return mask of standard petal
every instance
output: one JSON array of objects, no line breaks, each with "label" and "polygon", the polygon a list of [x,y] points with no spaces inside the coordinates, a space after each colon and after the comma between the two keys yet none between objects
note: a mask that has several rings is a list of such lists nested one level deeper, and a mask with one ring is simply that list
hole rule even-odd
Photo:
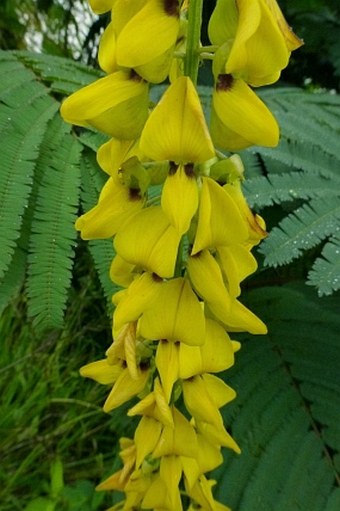
[{"label": "standard petal", "polygon": [[205,319],[202,307],[197,297],[193,291],[188,280],[183,278],[177,278],[166,282],[160,283],[160,291],[144,313],[139,322],[139,332],[145,339],[166,339],[170,341],[175,341],[183,342],[190,345],[203,345],[205,337]]},{"label": "standard petal", "polygon": [[164,278],[169,278],[173,276],[174,272],[180,238],[178,231],[170,224],[168,219],[160,206],[155,206],[144,209],[133,216],[124,224],[124,228],[118,231],[114,241],[115,251],[128,262],[142,268],[147,271],[154,273]]},{"label": "standard petal", "polygon": [[194,162],[203,162],[214,157],[215,152],[206,123],[198,95],[194,86],[188,77],[182,76],[170,85],[157,105],[150,115],[141,135],[140,147],[145,154],[155,160],[168,160],[185,163]]}]

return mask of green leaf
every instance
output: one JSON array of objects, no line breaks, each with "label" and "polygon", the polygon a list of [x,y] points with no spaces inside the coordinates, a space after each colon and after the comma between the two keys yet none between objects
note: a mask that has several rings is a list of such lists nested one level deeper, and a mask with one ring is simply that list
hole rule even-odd
[{"label": "green leaf", "polygon": [[262,311],[262,317],[268,325],[269,335],[254,338],[246,335],[240,336],[243,341],[241,350],[236,356],[236,365],[224,374],[225,381],[235,389],[238,395],[234,402],[226,406],[223,413],[226,424],[243,451],[239,457],[227,450],[224,465],[212,475],[217,479],[216,496],[237,511],[246,511],[257,509],[264,511],[314,511],[335,510],[339,500],[339,490],[335,489],[336,477],[339,482],[340,458],[340,439],[338,423],[340,404],[340,382],[339,377],[340,355],[338,347],[340,323],[337,300],[331,298],[318,300],[306,286],[298,285],[294,287],[277,287],[261,289],[250,294],[248,304],[253,311]]},{"label": "green leaf", "polygon": [[313,265],[313,266],[308,275],[308,284],[318,287],[318,292],[320,296],[329,295],[334,291],[340,290],[340,237],[332,237],[330,241],[325,244],[321,253],[321,257],[317,258]]},{"label": "green leaf", "polygon": [[[49,96],[45,87],[32,79],[32,73],[22,67],[21,72],[26,74],[26,81],[4,90],[0,93],[0,101],[1,111],[0,116],[1,158],[2,164],[0,176],[0,236],[2,251],[2,256],[0,260],[0,278],[3,278],[13,256],[16,244],[20,234],[20,230],[25,209],[27,207],[32,184],[35,162],[47,123],[58,109],[58,104]],[[9,60],[0,61],[0,73],[6,75],[11,71],[13,62]]]},{"label": "green leaf", "polygon": [[[81,153],[81,146],[75,137],[69,133],[69,129],[62,121],[60,117],[56,117],[50,128],[52,133],[47,132],[44,146],[37,164],[37,168],[44,169],[37,195],[34,215],[31,229],[28,277],[27,282],[29,316],[34,317],[34,325],[40,329],[59,328],[63,325],[63,313],[66,305],[67,293],[71,278],[72,264],[76,234],[74,227],[79,200],[80,172],[79,162]],[[55,135],[55,125],[57,125],[57,135]],[[51,133],[55,139],[51,141]]]},{"label": "green leaf", "polygon": [[339,231],[340,209],[340,200],[336,197],[331,197],[327,199],[315,199],[297,209],[282,220],[279,225],[272,230],[269,237],[262,242],[260,250],[266,257],[265,264],[271,266],[276,266],[288,263],[301,255],[303,251],[319,244],[322,240],[336,232]]}]

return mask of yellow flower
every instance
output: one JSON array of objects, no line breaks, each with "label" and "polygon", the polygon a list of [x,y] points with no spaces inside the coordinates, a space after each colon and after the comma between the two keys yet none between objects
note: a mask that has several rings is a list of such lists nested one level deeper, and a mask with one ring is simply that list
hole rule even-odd
[{"label": "yellow flower", "polygon": [[187,379],[199,374],[210,372],[220,372],[232,366],[234,362],[234,348],[232,342],[224,329],[216,322],[210,319],[206,319],[206,335],[204,344],[201,346],[190,346],[183,343],[179,343],[178,360],[178,376],[183,379]]},{"label": "yellow flower", "polygon": [[226,190],[210,178],[203,177],[202,180],[202,185],[198,217],[198,222],[196,234],[192,251],[192,256],[207,248],[213,248],[221,246],[227,246],[240,243],[244,243],[248,237],[248,231],[247,226],[237,206]]},{"label": "yellow flower", "polygon": [[143,509],[148,509],[174,511],[182,511],[183,508],[180,495],[179,484],[182,473],[182,468],[180,459],[176,456],[166,456],[161,459],[160,464],[160,471],[158,476],[154,480],[146,492],[142,504]]},{"label": "yellow flower", "polygon": [[76,125],[95,128],[113,137],[130,140],[138,137],[145,123],[148,113],[148,85],[141,77],[132,71],[118,71],[96,81],[72,94],[62,103],[60,112],[65,121]]},{"label": "yellow flower", "polygon": [[224,72],[246,81],[253,86],[267,85],[278,80],[282,69],[287,66],[291,51],[301,46],[302,42],[289,28],[275,0],[218,0],[217,4],[209,23],[209,36],[212,43],[221,46],[226,44],[226,60]]},{"label": "yellow flower", "polygon": [[152,297],[138,324],[138,333],[147,339],[155,340],[162,339],[175,342],[177,341],[196,346],[203,345],[205,338],[205,319],[202,307],[198,299],[192,289],[188,280],[184,278],[177,278],[164,282],[159,283],[159,292]]},{"label": "yellow flower", "polygon": [[120,451],[119,455],[122,460],[124,464],[124,467],[106,479],[96,487],[97,491],[111,490],[115,490],[124,491],[125,486],[135,466],[136,456],[136,448],[134,443],[131,439],[122,437],[119,441],[120,445]]},{"label": "yellow flower", "polygon": [[144,154],[156,161],[169,160],[178,163],[204,162],[214,157],[215,153],[197,92],[189,77],[182,76],[175,80],[168,88],[150,115],[143,130],[140,141],[140,148]]},{"label": "yellow flower", "polygon": [[208,480],[203,474],[192,489],[186,483],[186,489],[189,496],[194,501],[193,505],[189,507],[188,511],[193,511],[196,509],[198,504],[201,511],[231,511],[229,508],[215,501],[212,495],[212,488],[217,482],[213,480]]},{"label": "yellow flower", "polygon": [[173,405],[172,408],[173,420],[174,426],[164,425],[159,440],[152,454],[153,458],[161,458],[161,457],[174,455],[195,458],[197,451],[197,436],[194,428],[185,417],[182,413],[177,410]]},{"label": "yellow flower", "polygon": [[140,401],[128,411],[128,416],[142,415],[148,417],[150,417],[163,424],[163,425],[174,426],[172,413],[165,395],[164,389],[163,388],[158,377],[154,380],[154,387],[153,391]]},{"label": "yellow flower", "polygon": [[[111,73],[123,68],[132,68],[141,76],[149,82],[162,82],[168,75],[179,29],[179,12],[177,0],[168,1],[160,0],[116,0],[112,9],[112,19],[102,35],[99,47],[98,59],[101,68],[107,73]],[[155,40],[158,44],[153,44]]]},{"label": "yellow flower", "polygon": [[277,145],[279,141],[279,127],[274,117],[265,105],[242,79],[236,79],[230,74],[218,74],[217,83],[213,92],[211,122],[211,134],[214,142],[219,148],[231,151],[237,151],[245,148],[251,145],[259,145],[273,147]]},{"label": "yellow flower", "polygon": [[113,236],[135,212],[139,211],[143,206],[143,198],[139,189],[134,189],[124,185],[118,175],[114,177],[110,177],[105,184],[100,194],[97,205],[76,220],[75,228],[81,232],[82,239],[98,239],[109,238]]},{"label": "yellow flower", "polygon": [[188,274],[193,287],[200,297],[208,304],[210,309],[218,319],[223,320],[223,318],[229,314],[231,302],[229,293],[224,283],[222,273],[218,263],[209,250],[204,250],[188,258],[187,265]]},{"label": "yellow flower", "polygon": [[140,149],[146,155],[156,161],[169,160],[171,163],[168,177],[165,181],[162,193],[161,202],[162,207],[172,224],[180,234],[184,234],[189,229],[190,223],[197,209],[198,203],[198,192],[194,164],[206,161],[214,157],[215,151],[210,136],[196,89],[189,78],[183,76],[178,78],[170,85],[159,102],[150,115],[143,130],[140,141]]},{"label": "yellow flower", "polygon": [[180,238],[180,234],[170,223],[167,217],[160,206],[152,206],[144,209],[131,216],[118,231],[114,240],[114,246],[117,253],[129,263],[162,277],[169,278],[173,276],[174,272]]}]

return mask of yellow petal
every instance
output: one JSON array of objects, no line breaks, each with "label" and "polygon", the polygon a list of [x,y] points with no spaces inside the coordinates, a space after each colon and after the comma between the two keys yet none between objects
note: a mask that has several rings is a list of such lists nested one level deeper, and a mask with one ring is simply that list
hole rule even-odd
[{"label": "yellow petal", "polygon": [[161,458],[160,465],[160,476],[166,485],[169,498],[171,505],[171,509],[176,509],[176,511],[182,511],[182,505],[180,495],[179,485],[182,474],[182,464],[179,456],[167,456]]},{"label": "yellow petal", "polygon": [[124,287],[128,287],[132,283],[133,279],[133,272],[135,265],[129,263],[117,254],[112,261],[110,268],[110,279],[115,283],[119,285]]},{"label": "yellow petal", "polygon": [[104,404],[103,408],[104,412],[108,412],[124,403],[141,392],[144,388],[147,382],[149,375],[149,369],[141,370],[138,378],[136,379],[131,377],[129,370],[126,368],[121,372]]},{"label": "yellow petal", "polygon": [[179,364],[178,359],[179,343],[175,343],[164,340],[160,340],[158,344],[155,361],[158,372],[161,380],[165,395],[166,400],[169,404],[170,401],[172,390],[174,384],[178,378]]},{"label": "yellow petal", "polygon": [[[279,129],[276,120],[266,106],[243,80],[235,79],[229,74],[219,75],[217,84],[213,94],[213,107],[211,119],[211,131],[213,140],[218,147],[231,151],[242,149],[251,145],[261,145],[270,147],[274,147],[278,144],[279,138]],[[235,133],[238,138],[229,140],[228,139],[230,132]]]},{"label": "yellow petal", "polygon": [[192,289],[187,279],[181,278],[175,279],[161,283],[159,293],[150,303],[149,307],[142,316],[139,323],[139,332],[145,339],[166,339],[170,341],[177,341],[192,345],[203,345],[205,337],[205,320],[203,311],[200,303]]},{"label": "yellow petal", "polygon": [[121,373],[122,369],[121,365],[116,364],[111,366],[106,358],[105,359],[90,363],[82,367],[80,371],[81,376],[90,378],[102,384],[111,384],[115,382]]},{"label": "yellow petal", "polygon": [[99,165],[105,172],[113,177],[116,176],[122,164],[131,157],[134,156],[140,157],[141,155],[139,150],[138,141],[134,140],[121,140],[112,138],[101,146],[100,146],[97,152],[97,160]]},{"label": "yellow petal", "polygon": [[219,184],[209,178],[202,178],[202,184],[198,223],[192,254],[193,256],[204,249],[246,242],[248,235],[247,226],[240,213],[234,201]]},{"label": "yellow petal", "polygon": [[108,11],[112,9],[112,7],[115,2],[115,0],[89,0],[90,5],[92,10],[96,13],[101,14]]},{"label": "yellow petal", "polygon": [[174,427],[168,426],[164,426],[161,436],[157,445],[153,452],[153,457],[157,458],[165,456],[172,455],[192,457],[196,457],[197,443],[197,436],[193,427],[185,417],[174,406],[173,408]]},{"label": "yellow petal", "polygon": [[161,55],[169,48],[175,44],[179,28],[178,4],[177,0],[164,1],[156,0],[148,0],[142,8],[130,20],[124,27],[120,33],[117,42],[117,60],[119,65],[123,67],[133,68],[140,66],[149,62]]},{"label": "yellow petal", "polygon": [[170,498],[168,494],[166,483],[158,475],[154,480],[149,487],[145,493],[142,503],[143,509],[156,510],[164,511],[170,509],[174,509],[171,507]]},{"label": "yellow petal", "polygon": [[213,157],[215,152],[206,123],[198,95],[194,86],[188,77],[182,76],[171,84],[151,114],[142,132],[140,144],[141,149],[146,155],[155,160],[168,160],[185,163],[192,162],[203,162]]},{"label": "yellow petal", "polygon": [[241,451],[239,447],[235,441],[231,436],[226,430],[223,425],[222,419],[219,424],[214,424],[203,421],[196,421],[196,426],[199,432],[206,437],[207,440],[217,444],[231,449],[235,452],[239,454]]},{"label": "yellow petal", "polygon": [[229,194],[234,200],[238,207],[241,214],[247,223],[248,225],[248,242],[252,245],[256,245],[263,239],[267,236],[265,229],[265,225],[263,219],[257,215],[252,212],[243,194],[241,186],[240,180],[236,180],[231,184],[227,184],[223,187]]},{"label": "yellow petal", "polygon": [[226,72],[244,80],[254,86],[264,85],[269,83],[265,77],[271,76],[275,76],[274,82],[279,78],[280,71],[287,66],[290,54],[278,24],[265,3],[261,0],[238,0],[239,19],[237,31],[226,66]]},{"label": "yellow petal", "polygon": [[180,240],[180,235],[176,229],[170,224],[168,219],[160,206],[155,206],[144,209],[133,216],[125,223],[123,228],[118,231],[114,241],[114,245],[116,252],[128,262],[165,278],[169,278],[173,276],[177,257],[177,253]]},{"label": "yellow petal", "polygon": [[281,31],[284,37],[288,50],[292,51],[300,47],[304,44],[302,40],[294,34],[294,33],[287,23],[282,13],[282,12],[277,3],[276,0],[264,0],[266,5],[268,6],[272,14],[276,20]]},{"label": "yellow petal", "polygon": [[173,59],[173,55],[175,47],[175,44],[167,50],[162,54],[155,58],[149,62],[140,66],[135,67],[136,72],[141,76],[147,81],[151,83],[162,83],[168,77]]},{"label": "yellow petal", "polygon": [[196,178],[191,165],[181,165],[177,168],[174,166],[170,168],[170,172],[164,184],[161,197],[161,205],[168,218],[171,223],[181,235],[188,231],[192,218],[196,212],[198,205],[198,191]]},{"label": "yellow petal", "polygon": [[236,392],[223,381],[222,379],[208,373],[201,376],[206,389],[212,401],[217,408],[221,408],[222,407],[233,400],[236,396]]},{"label": "yellow petal", "polygon": [[225,316],[229,314],[230,304],[230,297],[228,291],[225,286],[220,268],[217,262],[210,252],[209,250],[204,250],[193,256],[189,257],[187,263],[187,268],[190,280],[194,288],[198,294],[209,306],[209,307],[218,318],[222,320]]},{"label": "yellow petal", "polygon": [[237,300],[232,300],[229,316],[224,319],[223,322],[229,332],[235,331],[234,332],[246,331],[253,334],[258,334],[265,335],[267,332],[267,328],[265,324],[253,313]]},{"label": "yellow petal", "polygon": [[129,217],[142,208],[143,204],[143,200],[139,192],[123,185],[118,178],[109,178],[102,189],[97,205],[77,219],[75,226],[80,232],[83,239],[100,239],[109,238],[113,236]]},{"label": "yellow petal", "polygon": [[65,121],[81,126],[91,126],[113,137],[131,140],[138,137],[144,125],[148,111],[148,85],[132,71],[117,71],[81,89],[70,96],[62,103],[60,112]]},{"label": "yellow petal", "polygon": [[118,70],[118,66],[116,60],[116,36],[114,24],[111,21],[107,26],[102,35],[100,41],[98,51],[98,62],[101,69],[107,73],[112,73]]},{"label": "yellow petal", "polygon": [[158,295],[160,283],[155,281],[151,274],[145,273],[135,279],[124,293],[118,303],[114,313],[113,320],[115,335],[116,336],[121,328],[126,324],[137,320],[141,315],[149,306],[153,299],[153,297]]},{"label": "yellow petal", "polygon": [[255,272],[257,268],[257,262],[255,258],[245,246],[240,244],[236,245],[231,245],[228,247],[218,247],[217,250],[218,254],[217,259],[222,270],[225,278],[228,284],[228,289],[231,297],[235,298],[239,296],[241,292],[240,283],[248,276]]},{"label": "yellow petal", "polygon": [[143,416],[138,425],[136,429],[134,438],[135,440],[136,450],[137,454],[136,459],[136,468],[138,469],[141,465],[144,460],[154,449],[158,442],[162,429],[162,424],[152,418],[147,417]]},{"label": "yellow petal", "polygon": [[209,21],[208,30],[209,38],[212,44],[220,46],[224,43],[230,40],[233,40],[236,34],[238,23],[238,17],[239,19],[238,11],[235,0],[218,0]]},{"label": "yellow petal", "polygon": [[204,473],[209,472],[217,467],[223,463],[223,458],[220,447],[213,443],[209,442],[207,438],[200,434],[197,435],[198,444],[197,455],[197,459],[200,470],[200,475]]},{"label": "yellow petal", "polygon": [[199,421],[205,421],[214,424],[219,424],[221,421],[221,415],[217,407],[206,389],[204,379],[199,375],[183,381],[183,396],[186,408],[193,417]]},{"label": "yellow petal", "polygon": [[220,325],[211,319],[206,319],[206,336],[204,344],[200,347],[190,346],[180,343],[179,352],[179,377],[183,379],[187,379],[198,374],[209,372],[220,372],[232,366],[234,362],[234,351],[232,343],[228,335]]}]

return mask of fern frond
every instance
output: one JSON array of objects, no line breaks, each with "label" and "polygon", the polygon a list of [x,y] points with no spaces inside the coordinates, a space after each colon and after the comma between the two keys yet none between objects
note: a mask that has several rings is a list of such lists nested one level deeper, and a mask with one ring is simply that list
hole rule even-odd
[{"label": "fern frond", "polygon": [[340,289],[340,237],[333,237],[330,241],[326,243],[322,250],[321,257],[317,258],[313,265],[313,266],[308,275],[308,279],[307,283],[318,288],[318,292],[320,296],[332,294],[331,293]]},{"label": "fern frond", "polygon": [[277,227],[273,229],[268,237],[262,243],[260,250],[266,257],[265,264],[274,267],[291,262],[294,259],[300,256],[304,250],[314,247],[327,237],[331,235],[339,229],[340,207],[340,202],[338,197],[324,199],[315,199],[297,209],[282,220]]},{"label": "fern frond", "polygon": [[[2,278],[12,259],[16,242],[19,237],[23,214],[28,203],[32,182],[35,162],[47,123],[58,109],[58,103],[53,100],[44,86],[32,80],[31,72],[27,70],[27,80],[12,88],[3,90],[0,96],[2,117],[0,136],[1,136],[1,159],[0,188],[0,236],[2,251],[2,256],[0,262],[0,278]],[[8,72],[7,63],[11,69],[12,61],[1,61],[0,69],[4,73]],[[22,65],[24,75],[25,70]]]},{"label": "fern frond", "polygon": [[78,206],[80,182],[80,172],[79,163],[81,151],[81,144],[69,133],[69,129],[58,116],[52,125],[52,132],[55,133],[55,124],[59,124],[59,133],[52,143],[48,131],[37,167],[45,168],[37,194],[35,211],[32,223],[32,231],[30,242],[29,266],[27,283],[29,316],[34,317],[34,324],[38,329],[57,328],[63,325],[63,313],[66,305],[67,291],[71,277],[72,261],[76,236],[74,225]]},{"label": "fern frond", "polygon": [[36,54],[24,51],[17,51],[15,54],[19,60],[23,62],[28,67],[32,69],[36,75],[40,76],[42,80],[48,83],[53,91],[66,95],[70,94],[76,90],[98,79],[102,74],[97,70],[78,62],[65,58],[56,56],[41,54]]},{"label": "fern frond", "polygon": [[[337,188],[335,180],[327,179],[319,176],[311,175],[305,172],[291,172],[286,174],[271,174],[267,177],[258,177],[246,180],[244,184],[244,190],[251,207],[256,207],[258,208],[295,200],[300,199],[331,197],[340,195],[339,191]],[[340,185],[340,175],[339,177],[339,187]]]},{"label": "fern frond", "polygon": [[225,452],[225,464],[212,475],[217,480],[216,495],[219,500],[239,511],[258,509],[262,511],[313,511],[336,510],[335,503],[339,503],[339,494],[335,487],[340,447],[338,431],[338,411],[340,407],[340,382],[337,376],[340,363],[340,354],[338,349],[338,333],[340,326],[337,300],[328,299],[318,299],[304,286],[300,284],[293,287],[281,287],[263,288],[249,295],[250,308],[258,312],[268,325],[269,335],[255,339],[242,335],[243,345],[237,356],[237,365],[225,373],[225,381],[238,391],[237,399],[223,410],[224,419],[233,436],[242,446],[242,454],[239,458],[229,451]]}]

